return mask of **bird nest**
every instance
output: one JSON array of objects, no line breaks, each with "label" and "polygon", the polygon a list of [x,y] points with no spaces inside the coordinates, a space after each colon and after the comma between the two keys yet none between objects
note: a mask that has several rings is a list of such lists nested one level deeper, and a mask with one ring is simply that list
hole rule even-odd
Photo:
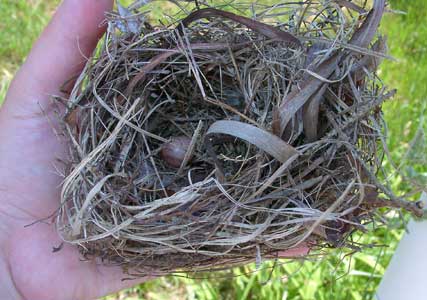
[{"label": "bird nest", "polygon": [[419,203],[407,202],[395,196],[379,176],[385,149],[385,136],[381,104],[394,95],[394,91],[387,91],[376,72],[380,59],[387,57],[385,40],[376,34],[385,6],[385,0],[375,0],[372,7],[362,7],[348,1],[291,2],[272,5],[234,3],[211,5],[207,3],[177,2],[174,16],[166,16],[162,22],[153,22],[136,3],[128,9],[119,6],[119,12],[108,15],[108,29],[105,39],[80,76],[68,100],[63,125],[71,149],[61,196],[62,204],[57,219],[57,228],[64,241],[78,245],[86,258],[100,258],[104,263],[120,265],[133,274],[163,274],[168,272],[210,270],[230,267],[252,261],[280,257],[284,251],[298,247],[316,249],[333,246],[359,249],[348,237],[356,230],[365,230],[365,224],[373,219],[379,207],[405,208],[419,216],[422,212]]}]

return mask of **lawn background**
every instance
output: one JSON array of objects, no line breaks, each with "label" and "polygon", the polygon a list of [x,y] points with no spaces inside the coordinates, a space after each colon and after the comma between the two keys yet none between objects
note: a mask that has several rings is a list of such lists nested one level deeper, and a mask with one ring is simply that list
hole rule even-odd
[{"label": "lawn background", "polygon": [[[126,300],[147,299],[252,299],[331,300],[338,299],[363,300],[372,298],[396,246],[403,233],[403,223],[394,215],[388,215],[389,229],[377,228],[373,224],[371,233],[362,237],[356,236],[362,242],[367,242],[379,245],[349,257],[347,252],[333,251],[321,261],[292,262],[282,261],[283,265],[277,266],[271,275],[271,263],[263,263],[261,271],[244,275],[252,270],[254,266],[240,268],[230,272],[206,275],[219,278],[193,280],[184,278],[168,277],[157,279],[130,290],[105,298],[109,300],[118,299]],[[382,23],[381,32],[388,36],[390,53],[398,61],[387,61],[381,66],[380,74],[387,86],[399,89],[395,99],[385,104],[384,111],[389,129],[388,143],[394,160],[401,163],[403,173],[407,176],[425,181],[427,174],[425,155],[427,150],[423,133],[427,128],[427,122],[424,118],[427,99],[427,29],[426,21],[427,0],[390,0],[391,9],[407,13],[387,14]],[[32,44],[48,21],[60,0],[0,0],[0,104],[4,99],[9,83],[30,49]],[[398,192],[406,190],[407,185],[400,175],[390,177],[394,190]]]}]

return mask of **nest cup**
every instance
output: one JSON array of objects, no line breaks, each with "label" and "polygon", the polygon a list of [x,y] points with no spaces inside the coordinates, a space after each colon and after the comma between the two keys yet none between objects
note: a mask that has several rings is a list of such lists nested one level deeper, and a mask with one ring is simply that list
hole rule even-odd
[{"label": "nest cup", "polygon": [[156,274],[221,269],[253,261],[280,257],[285,250],[299,248],[349,247],[358,250],[362,246],[353,244],[348,236],[356,230],[365,230],[365,224],[373,219],[379,207],[403,207],[418,215],[422,212],[419,205],[399,199],[378,177],[385,148],[381,104],[394,93],[387,92],[376,72],[380,60],[386,56],[384,38],[374,38],[385,6],[384,0],[375,0],[372,7],[361,7],[347,1],[323,1],[305,4],[292,2],[274,5],[230,3],[213,5],[209,3],[175,2],[174,15],[165,17],[161,24],[154,22],[144,12],[149,5],[138,9],[136,3],[108,16],[108,31],[98,51],[88,63],[69,98],[63,124],[71,153],[61,194],[62,204],[57,219],[58,231],[66,242],[79,245],[84,257],[102,259],[103,263],[120,265],[134,275]]}]

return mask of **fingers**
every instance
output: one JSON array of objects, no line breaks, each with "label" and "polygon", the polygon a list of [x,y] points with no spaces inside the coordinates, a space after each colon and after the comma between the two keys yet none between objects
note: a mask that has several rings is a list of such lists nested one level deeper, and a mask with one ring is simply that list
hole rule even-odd
[{"label": "fingers", "polygon": [[[96,288],[93,292],[89,294],[92,298],[97,299],[100,297],[109,295],[120,291],[127,288],[130,288],[138,284],[140,284],[155,278],[154,276],[148,276],[142,277],[135,279],[130,279],[131,276],[124,274],[121,267],[115,267],[101,266],[97,268],[96,274]],[[87,294],[86,297],[82,297],[82,299],[87,299]]]},{"label": "fingers", "polygon": [[105,12],[111,10],[113,0],[64,0],[57,10],[50,23],[35,44],[26,61],[18,73],[10,88],[7,101],[13,102],[6,105],[10,106],[23,106],[30,107],[34,105],[43,105],[49,99],[49,95],[57,94],[64,83],[72,77],[78,75],[84,65],[86,57],[90,56],[96,45],[98,40],[105,31],[105,26],[101,25],[105,17]]},{"label": "fingers", "polygon": [[277,257],[282,258],[290,258],[303,257],[308,255],[311,249],[304,245],[298,247],[289,249],[284,251],[281,251],[277,252]]}]

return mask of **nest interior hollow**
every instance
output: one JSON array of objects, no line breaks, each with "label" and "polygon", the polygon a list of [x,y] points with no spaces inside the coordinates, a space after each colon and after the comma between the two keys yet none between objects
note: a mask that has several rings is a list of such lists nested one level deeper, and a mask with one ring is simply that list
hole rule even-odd
[{"label": "nest interior hollow", "polygon": [[[385,148],[381,104],[394,94],[386,90],[376,72],[380,60],[386,56],[385,39],[375,37],[385,4],[383,0],[375,0],[372,8],[360,7],[348,1],[321,1],[317,4],[239,5],[219,9],[206,4],[188,11],[182,6],[180,11],[185,17],[172,20],[166,25],[152,25],[138,14],[125,17],[115,14],[109,15],[109,29],[98,54],[87,65],[68,100],[63,129],[70,145],[70,156],[61,196],[62,204],[57,224],[64,241],[80,245],[83,255],[121,266],[135,274],[218,269],[264,258],[275,258],[285,250],[297,247],[321,248],[329,246],[358,248],[347,238],[355,230],[362,229],[373,218],[378,207],[404,207],[418,214],[417,206],[398,199],[378,177]],[[164,153],[165,146],[171,144],[184,154],[178,164],[169,162]],[[184,147],[175,140],[186,140]]]}]

